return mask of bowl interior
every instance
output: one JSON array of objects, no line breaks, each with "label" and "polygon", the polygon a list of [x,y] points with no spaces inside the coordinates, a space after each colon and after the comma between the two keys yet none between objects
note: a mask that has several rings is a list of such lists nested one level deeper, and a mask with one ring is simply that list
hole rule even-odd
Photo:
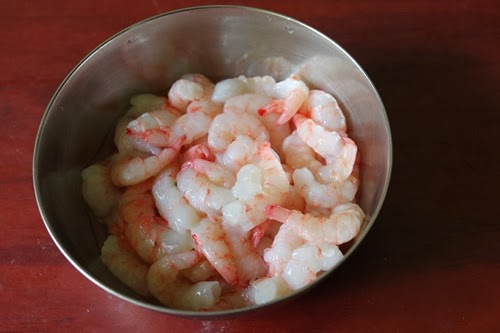
[{"label": "bowl interior", "polygon": [[199,72],[214,80],[241,75],[272,75],[278,80],[297,72],[312,86],[329,92],[337,98],[347,116],[350,130],[349,135],[357,142],[361,157],[361,185],[359,191],[359,203],[368,216],[359,235],[352,243],[344,259],[356,248],[372,224],[383,201],[388,185],[391,166],[391,143],[389,127],[383,105],[375,89],[363,71],[344,50],[321,33],[295,20],[270,12],[245,7],[216,6],[191,8],[164,14],[139,23],[119,33],[98,47],[77,65],[60,86],[47,108],[38,133],[33,163],[35,192],[42,216],[53,239],[63,253],[84,275],[111,293],[145,307],[176,314],[198,315],[193,313],[168,309],[151,300],[136,294],[116,279],[99,260],[100,249],[106,237],[106,231],[87,210],[81,194],[81,170],[110,153],[112,148],[112,131],[117,118],[127,109],[129,98],[134,94],[147,92],[162,93],[180,76],[187,73]]}]

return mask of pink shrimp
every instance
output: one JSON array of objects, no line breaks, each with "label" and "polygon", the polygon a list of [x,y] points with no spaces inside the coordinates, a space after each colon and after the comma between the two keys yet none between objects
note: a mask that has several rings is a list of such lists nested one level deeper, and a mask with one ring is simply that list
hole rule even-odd
[{"label": "pink shrimp", "polygon": [[142,157],[138,157],[124,156],[111,165],[111,178],[114,184],[118,186],[126,186],[138,184],[157,174],[177,157],[179,150],[185,139],[181,137],[173,147],[164,148],[159,155],[155,155],[144,158]]},{"label": "pink shrimp", "polygon": [[328,217],[317,217],[297,211],[288,209],[275,205],[267,206],[266,211],[268,217],[288,225],[294,233],[312,243],[330,243],[338,245],[348,242],[357,235],[364,220],[365,214],[357,204],[351,203],[347,203],[336,206],[332,211],[332,214]]},{"label": "pink shrimp", "polygon": [[345,133],[347,130],[347,126],[346,119],[336,99],[332,95],[320,90],[311,90],[307,98],[299,111],[313,120],[313,121],[322,126],[327,130]]},{"label": "pink shrimp", "polygon": [[274,88],[275,94],[279,99],[284,99],[283,110],[282,114],[277,121],[277,125],[281,125],[289,121],[298,111],[306,99],[309,93],[309,89],[305,83],[295,76],[290,77],[277,83]]},{"label": "pink shrimp", "polygon": [[352,172],[357,156],[357,147],[353,140],[334,131],[328,131],[323,127],[317,124],[312,120],[301,114],[297,114],[293,119],[297,128],[297,132],[301,139],[305,142],[317,153],[325,159],[331,174],[330,178],[340,180],[346,179]]}]

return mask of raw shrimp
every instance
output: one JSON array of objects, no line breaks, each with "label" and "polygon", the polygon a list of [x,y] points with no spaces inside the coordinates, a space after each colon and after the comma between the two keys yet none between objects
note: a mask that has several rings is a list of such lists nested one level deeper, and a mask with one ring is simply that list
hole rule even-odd
[{"label": "raw shrimp", "polygon": [[183,145],[190,144],[194,141],[208,134],[209,129],[213,119],[217,115],[222,112],[222,107],[208,99],[203,99],[191,102],[187,108],[187,112],[162,126],[141,131],[130,131],[129,134],[143,141],[145,145],[162,148],[173,146],[180,138],[184,138]]},{"label": "raw shrimp", "polygon": [[317,217],[297,211],[288,209],[275,205],[266,207],[266,211],[269,218],[273,219],[286,224],[298,235],[312,243],[329,243],[339,245],[348,242],[357,235],[364,220],[365,215],[359,206],[353,203],[346,203],[337,206],[333,209],[331,215],[327,217]]},{"label": "raw shrimp", "polygon": [[244,166],[251,163],[258,158],[260,143],[246,135],[238,135],[234,141],[230,143],[225,151],[221,154],[219,154],[217,161],[223,165],[229,170],[235,174]]},{"label": "raw shrimp", "polygon": [[112,183],[110,173],[110,166],[103,164],[97,163],[85,168],[82,172],[82,194],[91,211],[99,218],[103,218],[111,215],[118,205],[118,201],[122,191]]},{"label": "raw shrimp", "polygon": [[126,285],[141,295],[148,296],[149,292],[147,285],[147,274],[150,267],[136,255],[128,243],[124,239],[119,239],[114,235],[112,235],[107,238],[102,247],[100,257],[102,261],[108,268],[114,276],[115,276]]},{"label": "raw shrimp", "polygon": [[260,255],[256,251],[255,247],[253,246],[250,232],[242,230],[239,226],[229,225],[223,223],[222,227],[225,233],[225,238],[229,248],[235,260],[238,273],[238,283],[240,287],[246,287],[250,281],[263,277],[266,275],[268,268],[266,263]]},{"label": "raw shrimp", "polygon": [[273,77],[269,76],[255,77],[248,78],[244,76],[238,76],[240,77],[223,80],[216,84],[212,97],[212,101],[219,103],[225,103],[232,97],[245,94],[253,93],[263,95],[272,96],[274,93],[273,89],[274,89],[276,83]]},{"label": "raw shrimp", "polygon": [[306,99],[309,93],[309,89],[305,83],[295,76],[291,76],[291,77],[279,82],[274,86],[274,90],[275,96],[279,99],[284,99],[283,110],[282,114],[277,121],[277,125],[283,124],[289,121],[298,111]]},{"label": "raw shrimp", "polygon": [[181,274],[192,282],[199,282],[208,280],[212,278],[215,279],[220,276],[217,271],[210,263],[206,258],[202,258],[190,267],[185,269],[181,271]]},{"label": "raw shrimp", "polygon": [[210,99],[213,93],[215,86],[215,85],[210,79],[203,75],[198,73],[192,73],[190,74],[186,74],[181,77],[181,79],[185,79],[194,82],[199,83],[203,88],[203,92],[202,99]]},{"label": "raw shrimp", "polygon": [[268,143],[264,143],[259,150],[259,160],[252,163],[256,164],[248,164],[241,168],[237,175],[237,181],[232,191],[236,199],[222,208],[223,220],[227,223],[233,225],[239,225],[243,230],[248,231],[266,220],[265,207],[272,204],[282,204],[290,187],[288,179],[283,169],[278,156],[272,149]]},{"label": "raw shrimp", "polygon": [[246,113],[232,112],[224,112],[214,118],[208,133],[208,146],[216,153],[221,153],[240,135],[246,135],[255,140],[261,142],[269,141],[269,134],[267,130],[260,120],[254,115]]},{"label": "raw shrimp", "polygon": [[191,77],[185,77],[187,78],[182,78],[174,82],[171,87],[167,94],[169,103],[174,107],[184,112],[189,104],[193,101],[202,99],[206,93],[204,88],[202,84],[191,80]]},{"label": "raw shrimp", "polygon": [[121,198],[118,210],[124,222],[124,234],[138,255],[146,262],[151,264],[162,257],[168,254],[183,252],[192,249],[193,245],[189,232],[178,232],[168,227],[167,222],[157,215],[154,199],[151,191],[152,181],[148,181],[140,184],[128,187]]},{"label": "raw shrimp", "polygon": [[333,181],[327,184],[323,184],[315,180],[313,173],[308,168],[303,168],[294,170],[293,177],[294,187],[301,195],[309,205],[324,208],[332,208],[341,203],[350,202],[354,199],[358,188],[358,180],[353,174],[343,181]]},{"label": "raw shrimp", "polygon": [[212,307],[218,302],[221,295],[221,287],[217,281],[200,282],[193,284],[179,272],[192,266],[199,260],[199,254],[193,251],[181,253],[166,256],[155,262],[150,268],[147,275],[147,284],[151,294],[163,304],[169,307],[188,310],[204,310]]},{"label": "raw shrimp", "polygon": [[273,149],[277,152],[281,159],[285,159],[284,153],[282,150],[282,144],[285,139],[290,136],[292,132],[291,127],[289,122],[278,125],[278,120],[283,112],[284,100],[272,100],[269,104],[258,110],[259,118],[268,131],[270,138],[269,140]]},{"label": "raw shrimp", "polygon": [[357,152],[357,147],[353,140],[334,131],[327,131],[321,126],[317,124],[312,120],[301,114],[297,114],[293,119],[297,128],[297,132],[301,139],[305,142],[317,153],[325,159],[331,176],[329,178],[341,181],[347,178],[352,172],[356,160]]},{"label": "raw shrimp", "polygon": [[171,228],[178,232],[184,232],[195,226],[201,219],[198,213],[188,202],[183,196],[181,190],[180,192],[176,185],[176,176],[179,170],[178,166],[173,164],[168,167],[157,176],[152,187],[152,192],[155,200],[156,206],[160,214],[168,223]]},{"label": "raw shrimp", "polygon": [[332,95],[320,90],[311,90],[300,111],[310,118],[319,125],[323,126],[328,131],[333,131],[345,133],[347,129],[346,119],[336,99]]},{"label": "raw shrimp", "polygon": [[316,244],[306,243],[294,250],[281,276],[286,282],[289,287],[294,290],[297,290],[306,286],[315,280],[321,271],[326,271],[334,267],[343,257],[343,255],[336,245],[330,244]]},{"label": "raw shrimp", "polygon": [[285,156],[285,163],[293,169],[307,168],[313,172],[315,172],[320,169],[324,165],[317,159],[315,151],[304,142],[296,131],[295,131],[285,139],[282,144],[282,149]]},{"label": "raw shrimp", "polygon": [[290,260],[293,250],[304,244],[305,240],[294,232],[292,228],[287,224],[283,224],[279,229],[273,240],[272,246],[264,251],[264,260],[269,264],[269,276],[280,276],[283,272],[287,263]]},{"label": "raw shrimp", "polygon": [[229,284],[236,286],[240,284],[238,273],[238,270],[235,259],[226,240],[224,231],[220,220],[207,217],[201,220],[200,223],[191,230],[192,237],[199,252],[201,252],[212,265]]},{"label": "raw shrimp", "polygon": [[239,95],[229,98],[224,104],[223,108],[224,112],[244,112],[256,115],[262,109],[269,105],[274,100],[270,97],[265,95],[255,94],[242,94],[244,95]]},{"label": "raw shrimp", "polygon": [[210,149],[207,144],[196,144],[187,149],[181,156],[180,159],[180,163],[182,164],[193,161],[198,158],[205,159],[203,160],[213,161],[215,160],[215,156]]},{"label": "raw shrimp", "polygon": [[174,146],[162,149],[159,155],[155,155],[147,157],[134,157],[126,155],[120,158],[111,165],[111,178],[114,184],[118,186],[125,186],[134,185],[144,181],[158,173],[177,157],[180,148],[184,142],[184,138],[180,138]]},{"label": "raw shrimp", "polygon": [[[208,175],[194,168],[194,164],[188,162],[183,165],[181,170],[177,175],[177,186],[191,205],[200,212],[202,212],[210,216],[219,214],[219,210],[226,204],[234,200],[234,196],[229,188],[225,188],[222,184],[216,184],[211,181]],[[227,175],[231,177],[235,175]]]},{"label": "raw shrimp", "polygon": [[280,276],[273,276],[271,277],[266,277],[253,281],[248,291],[248,296],[251,301],[255,304],[262,304],[271,302],[284,297],[290,294],[293,290],[289,287],[284,279]]}]

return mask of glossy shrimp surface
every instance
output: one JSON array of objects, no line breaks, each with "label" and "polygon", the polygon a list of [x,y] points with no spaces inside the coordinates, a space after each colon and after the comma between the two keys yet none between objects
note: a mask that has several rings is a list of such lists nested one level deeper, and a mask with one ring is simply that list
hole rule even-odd
[{"label": "glossy shrimp surface", "polygon": [[296,74],[278,81],[270,76],[241,76],[216,82],[199,73],[187,73],[173,83],[162,95],[142,94],[130,98],[130,107],[116,123],[114,140],[116,153],[85,168],[82,173],[82,196],[95,217],[105,223],[110,235],[102,246],[101,260],[120,281],[139,294],[154,298],[167,307],[199,311],[219,311],[273,302],[307,286],[342,261],[343,254],[339,246],[355,239],[364,224],[365,214],[356,201],[360,180],[359,152],[355,142],[349,137],[347,120],[338,101],[329,93],[310,87]]}]

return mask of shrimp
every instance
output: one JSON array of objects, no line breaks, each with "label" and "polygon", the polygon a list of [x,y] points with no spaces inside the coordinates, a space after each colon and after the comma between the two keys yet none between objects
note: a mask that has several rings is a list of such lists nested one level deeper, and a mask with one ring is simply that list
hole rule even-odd
[{"label": "shrimp", "polygon": [[231,112],[224,112],[214,118],[208,133],[208,146],[216,153],[220,153],[227,149],[230,143],[240,135],[246,135],[255,140],[261,142],[269,141],[269,133],[265,127],[256,116],[247,113]]},{"label": "shrimp", "polygon": [[215,116],[222,112],[222,107],[214,103],[208,99],[202,99],[190,103],[185,114],[175,118],[172,117],[171,121],[163,123],[166,126],[159,126],[160,121],[157,122],[158,127],[148,127],[144,130],[137,125],[133,125],[139,130],[134,131],[130,129],[129,134],[143,141],[145,145],[162,148],[173,146],[180,138],[184,138],[183,145],[190,144],[194,141],[208,134],[211,122]]},{"label": "shrimp", "polygon": [[293,250],[304,244],[305,240],[294,232],[292,228],[287,224],[282,224],[273,240],[272,246],[264,251],[264,260],[269,264],[269,276],[280,276],[283,272],[287,263],[290,260]]},{"label": "shrimp", "polygon": [[319,125],[323,127],[328,131],[332,131],[344,133],[347,131],[347,126],[346,119],[336,99],[332,95],[320,90],[311,90],[300,111],[310,118]]},{"label": "shrimp", "polygon": [[283,140],[282,146],[282,150],[284,154],[286,164],[292,168],[292,169],[307,168],[313,172],[315,172],[321,168],[324,165],[317,159],[316,154],[313,149],[304,142],[296,131],[295,131]]},{"label": "shrimp", "polygon": [[181,77],[181,79],[185,79],[193,82],[198,83],[203,87],[203,92],[202,99],[210,99],[213,93],[215,86],[215,85],[210,79],[203,75],[198,73],[189,73],[191,74],[186,74]]},{"label": "shrimp", "polygon": [[306,286],[315,280],[320,272],[328,270],[334,267],[343,257],[343,255],[336,245],[330,244],[316,244],[306,243],[294,250],[281,276],[283,279],[292,290],[297,290]]},{"label": "shrimp", "polygon": [[217,156],[217,162],[223,165],[229,170],[235,174],[244,166],[251,163],[255,160],[260,148],[260,143],[246,135],[238,135],[234,141],[230,143],[225,151]]},{"label": "shrimp", "polygon": [[282,100],[274,100],[262,108],[258,110],[259,118],[268,131],[270,138],[269,140],[273,149],[277,152],[281,159],[285,159],[284,153],[282,149],[282,144],[285,139],[290,136],[292,132],[291,127],[289,122],[285,122],[281,125],[277,125],[278,119],[280,118],[283,111],[284,101]]},{"label": "shrimp", "polygon": [[182,192],[176,187],[176,176],[179,170],[178,165],[170,165],[157,176],[152,187],[152,191],[159,214],[166,220],[171,228],[178,232],[184,232],[191,229],[193,227],[199,222],[201,218],[198,213],[183,196]]},{"label": "shrimp", "polygon": [[185,138],[180,138],[173,147],[169,147],[162,149],[160,154],[147,157],[134,157],[125,155],[113,163],[111,167],[111,178],[114,184],[118,186],[125,186],[134,185],[144,181],[158,173],[177,157],[180,148]]},{"label": "shrimp", "polygon": [[302,168],[300,169],[295,169],[293,176],[294,187],[301,195],[305,200],[308,205],[324,208],[332,208],[341,203],[349,202],[353,200],[356,194],[358,187],[358,179],[353,175],[342,181],[335,181],[325,184],[320,183],[316,181],[312,172],[306,168]]},{"label": "shrimp", "polygon": [[301,114],[297,114],[293,119],[297,128],[297,132],[301,139],[309,145],[312,149],[326,160],[330,174],[329,178],[336,179],[340,181],[346,179],[352,172],[357,156],[357,147],[353,140],[334,131],[327,131],[321,126],[317,124],[312,120]]},{"label": "shrimp", "polygon": [[217,83],[212,96],[212,100],[217,103],[226,103],[231,98],[240,95],[252,93],[269,96],[274,95],[274,88],[276,83],[273,77],[269,76],[259,76],[248,78],[244,76],[238,76],[240,77],[223,80]]},{"label": "shrimp", "polygon": [[110,173],[110,166],[103,164],[97,163],[85,168],[82,172],[82,194],[91,211],[93,212],[96,217],[103,218],[111,215],[116,208],[122,191],[112,183]]},{"label": "shrimp", "polygon": [[282,204],[290,187],[290,184],[277,155],[272,149],[268,143],[264,143],[259,150],[259,160],[252,164],[248,164],[241,168],[237,175],[237,181],[232,191],[236,199],[222,208],[223,220],[229,224],[234,225],[239,225],[243,230],[247,231],[264,222],[267,218],[265,211],[265,207],[271,204]]},{"label": "shrimp", "polygon": [[229,98],[224,104],[223,108],[224,112],[244,112],[256,115],[261,109],[272,103],[273,99],[268,96],[257,94],[242,94]]},{"label": "shrimp", "polygon": [[333,209],[331,215],[327,217],[317,217],[297,211],[288,209],[275,205],[267,206],[266,211],[269,218],[279,221],[290,227],[293,232],[311,243],[330,243],[335,245],[339,245],[348,242],[357,235],[364,220],[365,216],[362,210],[357,204],[351,203],[346,203],[337,206]]},{"label": "shrimp", "polygon": [[282,114],[278,119],[276,124],[281,125],[289,121],[298,111],[306,99],[309,93],[309,89],[305,83],[295,76],[291,76],[291,77],[279,82],[274,86],[274,90],[275,96],[279,99],[284,99],[283,110]]},{"label": "shrimp", "polygon": [[121,239],[114,235],[112,235],[107,238],[102,247],[100,257],[102,261],[108,268],[114,276],[118,277],[119,280],[138,293],[145,296],[149,296],[149,291],[147,285],[147,274],[150,267],[136,255],[131,247],[125,240]]},{"label": "shrimp", "polygon": [[181,271],[181,274],[192,282],[199,282],[208,280],[212,278],[217,279],[215,278],[220,277],[217,271],[210,263],[206,258],[201,258],[200,260],[190,267],[185,269]]},{"label": "shrimp", "polygon": [[138,255],[146,262],[151,264],[162,257],[168,254],[183,252],[192,249],[193,245],[189,232],[177,232],[169,227],[166,221],[157,215],[154,199],[151,191],[152,181],[148,181],[137,185],[131,186],[122,195],[118,209],[120,215],[124,222],[124,234]]},{"label": "shrimp", "polygon": [[250,286],[248,292],[248,297],[253,303],[258,305],[268,303],[277,300],[286,296],[292,293],[292,289],[288,286],[285,280],[280,276],[274,276],[270,277],[266,277],[253,281]]},{"label": "shrimp", "polygon": [[119,120],[115,128],[114,142],[118,150],[122,154],[137,154],[137,150],[149,152],[153,148],[146,145],[141,141],[129,135],[127,128],[130,122],[143,114],[160,110],[168,110],[169,113],[172,109],[168,105],[168,100],[164,97],[158,96],[151,94],[141,94],[133,96],[130,100],[131,107],[129,109]]},{"label": "shrimp", "polygon": [[190,80],[181,78],[173,83],[170,89],[167,94],[170,105],[185,113],[188,105],[193,101],[198,100],[202,98],[204,94],[204,90],[203,86],[199,83],[191,81]]},{"label": "shrimp", "polygon": [[266,263],[260,255],[256,251],[252,243],[251,233],[243,230],[237,226],[228,225],[223,222],[222,226],[225,233],[225,238],[229,248],[235,260],[238,273],[238,285],[241,287],[246,287],[250,281],[263,277],[266,275],[268,268]]},{"label": "shrimp", "polygon": [[180,163],[182,164],[193,161],[198,158],[200,158],[209,161],[213,161],[215,160],[215,156],[210,149],[207,144],[201,144],[201,143],[192,146],[185,151],[181,156],[180,159]]},{"label": "shrimp", "polygon": [[192,237],[196,245],[198,252],[202,253],[211,264],[228,283],[234,286],[240,285],[237,265],[235,259],[226,240],[224,231],[220,220],[207,217],[201,220],[200,223],[191,230]]},{"label": "shrimp", "polygon": [[147,285],[152,295],[160,301],[165,306],[181,309],[190,310],[201,310],[213,307],[219,300],[221,293],[221,289],[220,284],[216,281],[198,282],[193,284],[181,274],[181,271],[193,266],[199,259],[199,254],[195,251],[190,251],[166,256],[152,264],[147,275]]},{"label": "shrimp", "polygon": [[208,175],[195,169],[194,163],[185,163],[176,178],[177,182],[177,186],[192,207],[210,216],[219,214],[219,210],[228,203],[235,200],[230,188],[226,188],[220,184],[216,184],[211,181]]},{"label": "shrimp", "polygon": [[202,173],[207,176],[209,180],[213,183],[226,188],[230,188],[234,186],[236,179],[235,175],[228,171],[224,166],[217,163],[198,158],[190,163],[194,169]]}]

